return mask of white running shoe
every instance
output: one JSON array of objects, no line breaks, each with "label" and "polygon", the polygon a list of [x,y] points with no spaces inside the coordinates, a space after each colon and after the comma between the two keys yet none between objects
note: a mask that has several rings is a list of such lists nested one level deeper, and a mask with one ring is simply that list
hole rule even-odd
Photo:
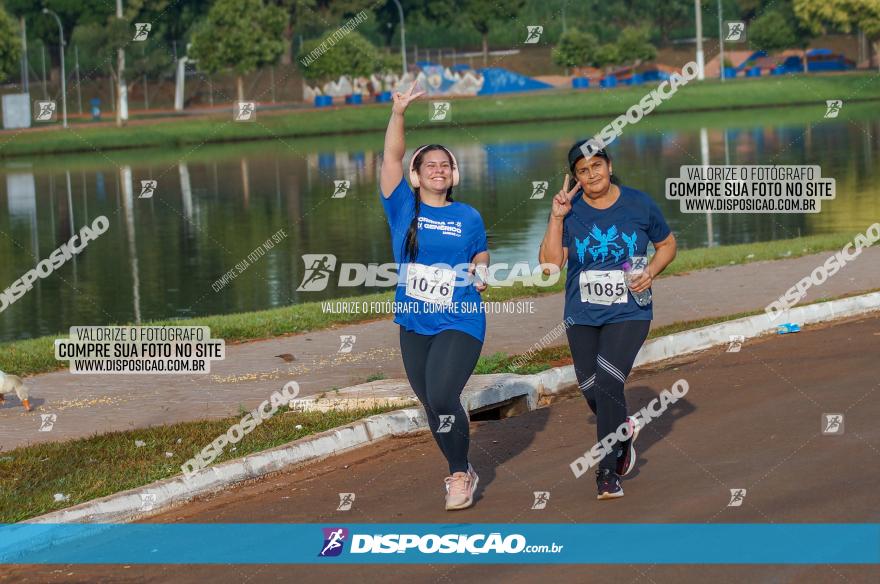
[{"label": "white running shoe", "polygon": [[479,479],[472,466],[469,463],[467,472],[457,472],[445,479],[445,485],[447,493],[446,498],[446,510],[450,510],[463,509],[471,506],[473,502],[473,498]]},{"label": "white running shoe", "polygon": [[623,446],[623,451],[621,456],[617,460],[617,466],[616,470],[619,477],[623,477],[629,474],[634,468],[637,457],[634,445],[640,431],[640,425],[638,419],[633,416],[628,416],[627,421],[630,425],[632,432],[630,439]]}]

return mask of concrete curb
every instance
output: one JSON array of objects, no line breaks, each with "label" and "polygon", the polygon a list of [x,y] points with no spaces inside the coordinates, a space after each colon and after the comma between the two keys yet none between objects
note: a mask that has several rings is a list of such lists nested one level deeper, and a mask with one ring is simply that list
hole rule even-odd
[{"label": "concrete curb", "polygon": [[388,436],[409,434],[428,427],[424,410],[412,408],[375,415],[353,423],[267,450],[200,470],[187,480],[181,475],[37,517],[20,523],[65,523],[124,522],[155,514],[198,495],[217,491],[231,484],[253,478],[300,463],[316,461]]},{"label": "concrete curb", "polygon": [[[196,497],[216,492],[233,484],[302,463],[312,462],[392,436],[419,432],[427,428],[425,413],[419,406],[381,414],[265,451],[203,469],[189,479],[178,476],[88,502],[21,522],[31,524],[127,522],[156,514]],[[787,321],[808,324],[859,315],[880,309],[880,292],[794,308],[774,322],[765,314],[742,318],[651,340],[645,344],[636,359],[635,366],[648,364],[729,343],[731,335],[742,335],[745,339],[758,337],[774,331],[777,325]],[[577,383],[573,366],[569,365],[531,375],[499,374],[474,376],[463,394],[463,405],[469,413],[517,400],[530,411],[547,404],[554,397],[575,390]]]}]

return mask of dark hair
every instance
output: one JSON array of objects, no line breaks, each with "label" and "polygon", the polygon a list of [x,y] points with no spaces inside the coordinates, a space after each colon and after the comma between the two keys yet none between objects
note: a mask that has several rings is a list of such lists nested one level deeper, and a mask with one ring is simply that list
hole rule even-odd
[{"label": "dark hair", "polygon": [[[401,261],[415,261],[418,254],[418,242],[417,238],[418,220],[420,209],[420,187],[416,187],[414,190],[415,201],[413,217],[404,242],[404,256]],[[425,147],[416,155],[412,166],[418,172],[424,156],[428,152],[436,150],[441,150],[445,152],[449,158],[450,165],[454,164],[452,157],[448,150],[440,144],[432,144]],[[446,201],[453,202],[451,185],[447,190],[446,197]]]},{"label": "dark hair", "polygon": [[[586,157],[581,147],[590,141],[588,140],[582,140],[578,142],[569,150],[568,155],[569,166],[572,176],[576,177],[575,168],[577,162],[581,159]],[[611,157],[603,147],[602,149],[595,150],[592,155],[593,156],[605,159],[607,164],[611,162]],[[617,185],[622,184],[617,175],[611,174],[610,177],[610,183]]]}]

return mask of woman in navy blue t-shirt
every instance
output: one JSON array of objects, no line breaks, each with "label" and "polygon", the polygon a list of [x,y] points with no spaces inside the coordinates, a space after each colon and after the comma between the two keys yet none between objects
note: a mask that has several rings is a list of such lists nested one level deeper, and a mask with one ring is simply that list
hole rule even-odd
[{"label": "woman in navy blue t-shirt", "polygon": [[[459,172],[455,158],[445,147],[435,144],[418,147],[411,158],[408,175],[412,189],[403,174],[404,140],[404,114],[409,104],[425,92],[413,93],[417,82],[405,93],[394,92],[391,118],[386,133],[380,182],[382,203],[389,223],[394,257],[400,268],[395,301],[395,323],[400,324],[400,346],[406,372],[413,389],[425,409],[431,431],[448,462],[450,475],[445,480],[447,510],[467,508],[472,504],[478,478],[468,461],[469,439],[469,419],[461,404],[461,393],[479,358],[485,334],[485,317],[479,294],[484,290],[489,257],[485,229],[480,214],[472,207],[452,199],[452,188],[458,184]],[[479,279],[475,284],[472,275],[475,270]]]},{"label": "woman in navy blue t-shirt", "polygon": [[[598,462],[597,481],[599,500],[623,496],[620,479],[633,469],[636,457],[634,443],[639,431],[638,419],[627,415],[624,386],[638,352],[647,336],[653,316],[650,289],[651,283],[676,256],[676,242],[658,206],[646,193],[621,185],[613,173],[611,159],[603,148],[586,157],[582,149],[586,140],[574,145],[568,153],[569,168],[576,178],[575,186],[569,189],[569,174],[562,189],[554,198],[548,227],[540,249],[540,261],[562,266],[567,263],[565,318],[572,325],[566,330],[578,382],[590,408],[597,417],[598,442],[621,429],[628,438]],[[654,245],[656,252],[647,264],[648,242]]]}]

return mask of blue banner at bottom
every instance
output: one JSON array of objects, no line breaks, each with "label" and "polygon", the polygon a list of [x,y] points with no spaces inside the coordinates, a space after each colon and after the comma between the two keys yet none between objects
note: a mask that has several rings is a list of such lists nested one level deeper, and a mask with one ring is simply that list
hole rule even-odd
[{"label": "blue banner at bottom", "polygon": [[880,524],[356,524],[0,524],[0,563],[53,564],[335,564],[443,563],[588,564],[880,564]]}]

